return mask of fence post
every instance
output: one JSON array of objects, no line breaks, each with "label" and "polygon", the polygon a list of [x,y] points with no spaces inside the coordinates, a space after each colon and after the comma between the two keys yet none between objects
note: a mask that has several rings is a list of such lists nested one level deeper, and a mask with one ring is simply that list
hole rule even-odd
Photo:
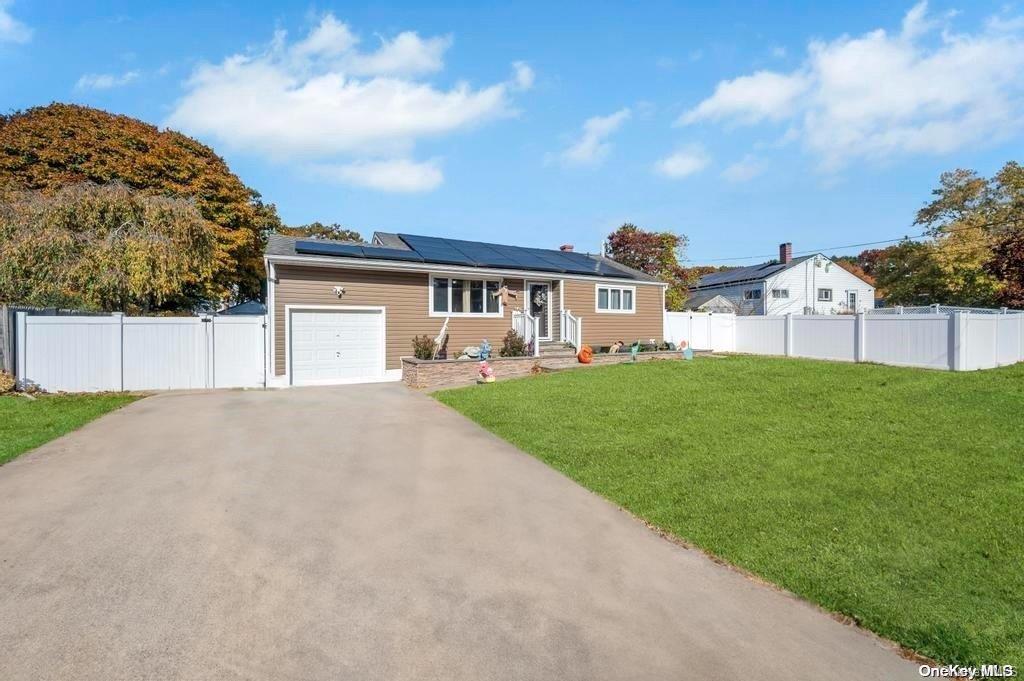
[{"label": "fence post", "polygon": [[904,309],[902,305],[898,305],[896,306],[897,314],[899,315],[903,315],[904,313]]},{"label": "fence post", "polygon": [[784,354],[787,358],[793,355],[793,314],[788,312],[785,316],[784,333]]},{"label": "fence post", "polygon": [[18,382],[18,386],[24,388],[27,383],[26,370],[27,358],[26,360],[27,346],[27,312],[19,310],[16,314],[16,330],[14,336],[14,345],[17,354],[16,365],[16,374]]},{"label": "fence post", "polygon": [[0,305],[0,369],[14,375],[14,366],[13,349],[14,345],[10,325],[10,315],[7,304]]},{"label": "fence post", "polygon": [[967,318],[964,312],[958,311],[950,312],[949,321],[950,349],[950,369],[953,371],[964,371],[966,364],[966,328]]},{"label": "fence post", "polygon": [[855,319],[855,362],[861,362],[865,361],[866,354],[866,313],[862,311],[856,314]]},{"label": "fence post", "polygon": [[119,368],[118,385],[120,391],[124,391],[125,387],[124,374],[124,312],[114,312],[110,314],[118,321],[118,348]]}]

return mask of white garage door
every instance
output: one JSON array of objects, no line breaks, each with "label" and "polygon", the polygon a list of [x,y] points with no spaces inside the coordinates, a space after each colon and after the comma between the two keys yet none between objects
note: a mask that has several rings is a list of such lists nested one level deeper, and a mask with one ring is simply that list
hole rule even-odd
[{"label": "white garage door", "polygon": [[339,383],[378,378],[384,376],[384,335],[383,314],[379,311],[368,310],[310,311],[295,310],[291,312],[290,342],[291,348],[291,380],[294,385]]}]

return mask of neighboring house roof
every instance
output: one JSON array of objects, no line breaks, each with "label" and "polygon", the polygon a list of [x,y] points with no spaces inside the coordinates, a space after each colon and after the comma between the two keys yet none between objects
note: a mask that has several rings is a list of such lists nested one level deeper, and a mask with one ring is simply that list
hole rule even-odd
[{"label": "neighboring house roof", "polygon": [[407,264],[422,263],[434,265],[449,265],[560,274],[570,274],[655,283],[660,283],[659,279],[624,265],[604,256],[550,249],[541,249],[463,240],[377,232],[370,244],[329,240],[317,240],[274,234],[269,236],[265,254],[269,256],[307,257],[312,258],[334,257],[372,261],[393,261]]},{"label": "neighboring house roof", "polygon": [[736,268],[720,272],[711,273],[700,278],[692,290],[724,286],[744,282],[761,281],[814,257],[814,254],[792,259],[787,265],[774,261],[757,265]]},{"label": "neighboring house roof", "polygon": [[226,308],[217,312],[218,315],[265,315],[267,311],[266,305],[258,301],[249,301],[243,303],[237,304]]},{"label": "neighboring house roof", "polygon": [[738,306],[731,300],[719,294],[708,292],[707,293],[699,294],[688,300],[686,304],[687,308],[697,310],[704,308],[738,310]]}]

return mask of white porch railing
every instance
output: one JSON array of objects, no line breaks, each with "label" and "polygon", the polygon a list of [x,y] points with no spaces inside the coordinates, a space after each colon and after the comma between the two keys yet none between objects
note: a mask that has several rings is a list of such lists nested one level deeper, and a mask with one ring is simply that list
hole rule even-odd
[{"label": "white porch railing", "polygon": [[514,310],[512,313],[512,327],[515,332],[523,337],[528,347],[532,347],[532,353],[535,357],[540,355],[540,351],[538,339],[539,335],[539,318],[531,315],[525,311]]},{"label": "white porch railing", "polygon": [[582,319],[573,315],[570,310],[561,310],[560,337],[561,342],[570,344],[578,351],[582,346]]}]

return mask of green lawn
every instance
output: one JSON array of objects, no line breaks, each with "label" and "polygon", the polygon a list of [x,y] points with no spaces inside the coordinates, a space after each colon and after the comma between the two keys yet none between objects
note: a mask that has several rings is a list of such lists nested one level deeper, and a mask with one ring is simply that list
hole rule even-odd
[{"label": "green lawn", "polygon": [[73,430],[102,415],[136,400],[140,396],[127,394],[78,394],[74,395],[42,395],[33,401],[16,395],[0,396],[0,465],[33,448]]},{"label": "green lawn", "polygon": [[1024,665],[1024,365],[982,372],[957,373],[811,361],[736,356],[579,370],[441,392],[435,397],[589,488],[675,535],[919,652],[947,663],[994,663]]}]

